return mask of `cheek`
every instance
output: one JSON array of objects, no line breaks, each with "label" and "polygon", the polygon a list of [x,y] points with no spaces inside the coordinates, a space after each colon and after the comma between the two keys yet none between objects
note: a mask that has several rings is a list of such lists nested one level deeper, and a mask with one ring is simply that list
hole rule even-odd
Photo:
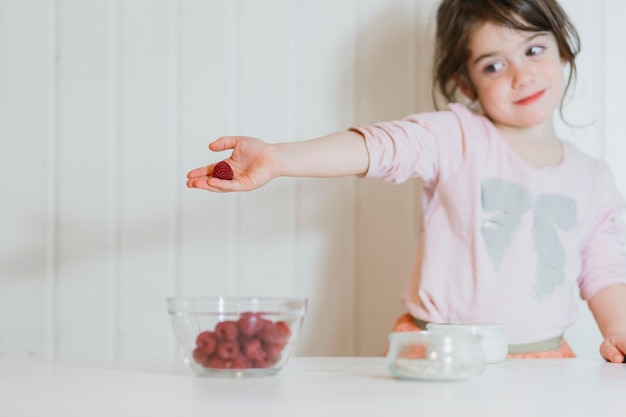
[{"label": "cheek", "polygon": [[565,75],[562,71],[558,70],[553,70],[551,74],[550,83],[550,87],[554,92],[554,96],[555,104],[561,101],[562,98],[565,93],[567,80]]},{"label": "cheek", "polygon": [[546,70],[550,75],[553,84],[561,86],[565,86],[567,81],[567,77],[566,72],[562,66],[555,64]]},{"label": "cheek", "polygon": [[555,75],[558,81],[557,82],[560,86],[562,90],[562,92],[564,92],[566,84],[567,84],[567,79],[565,73],[562,71],[557,71]]},{"label": "cheek", "polygon": [[486,84],[477,89],[478,93],[478,98],[481,103],[483,107],[489,107],[505,99],[507,90],[504,88],[502,88],[502,82],[494,80],[491,82]]}]

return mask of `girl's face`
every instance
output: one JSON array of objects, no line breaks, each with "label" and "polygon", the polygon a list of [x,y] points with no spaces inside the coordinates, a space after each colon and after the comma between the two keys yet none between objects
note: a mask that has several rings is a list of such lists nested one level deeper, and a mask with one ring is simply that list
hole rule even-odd
[{"label": "girl's face", "polygon": [[566,88],[564,65],[560,57],[557,42],[551,32],[522,32],[485,22],[470,36],[470,58],[466,65],[471,85],[460,83],[461,90],[469,97],[479,101],[484,112],[496,125],[519,128],[535,126],[551,120],[554,109],[559,105]]}]

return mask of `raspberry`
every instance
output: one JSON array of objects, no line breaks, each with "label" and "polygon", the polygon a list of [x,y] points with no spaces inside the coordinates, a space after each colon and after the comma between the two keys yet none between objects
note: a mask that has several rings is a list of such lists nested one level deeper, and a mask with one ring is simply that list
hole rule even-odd
[{"label": "raspberry", "polygon": [[264,368],[268,367],[265,362],[266,361],[260,360],[252,360],[251,363],[253,368]]},{"label": "raspberry", "polygon": [[264,349],[266,353],[266,357],[270,359],[278,358],[279,359],[282,351],[286,345],[286,343],[276,342],[264,342],[263,345]]},{"label": "raspberry", "polygon": [[213,177],[224,180],[232,180],[234,176],[233,171],[231,167],[228,163],[224,161],[220,161],[214,166],[213,173]]},{"label": "raspberry", "polygon": [[239,344],[237,342],[229,341],[221,341],[217,347],[217,355],[222,358],[227,360],[236,358],[240,352]]},{"label": "raspberry", "polygon": [[279,355],[273,358],[267,358],[264,362],[265,367],[270,367],[275,365],[280,361],[281,357],[281,355]]},{"label": "raspberry", "polygon": [[220,340],[224,340],[233,341],[237,339],[238,335],[238,329],[237,322],[228,320],[226,321],[220,322],[216,325],[215,330],[215,334]]},{"label": "raspberry", "polygon": [[276,335],[276,328],[275,323],[269,320],[263,319],[263,326],[259,332],[259,338],[263,341],[272,341],[275,339]]},{"label": "raspberry", "polygon": [[204,331],[199,334],[196,340],[196,344],[198,348],[208,355],[212,354],[215,350],[217,343],[216,337],[213,332],[209,331]]},{"label": "raspberry", "polygon": [[192,355],[195,362],[201,365],[205,366],[208,362],[210,355],[204,352],[204,350],[200,348],[195,348],[192,354]]},{"label": "raspberry", "polygon": [[287,342],[291,336],[291,332],[289,326],[283,321],[279,321],[275,323],[275,324],[276,333],[275,340],[281,342]]},{"label": "raspberry", "polygon": [[249,341],[253,339],[253,337],[240,334],[238,337],[237,341],[243,352],[243,346],[250,342]]},{"label": "raspberry", "polygon": [[275,358],[260,360],[251,360],[252,367],[255,368],[267,368],[275,365],[279,362],[280,358],[280,356],[276,358]]},{"label": "raspberry", "polygon": [[244,313],[238,321],[237,323],[240,334],[248,336],[252,336],[256,334],[263,326],[263,322],[261,317],[259,313]]},{"label": "raspberry", "polygon": [[208,360],[205,366],[212,368],[221,369],[228,369],[232,368],[233,362],[234,361],[229,361],[222,358],[216,355],[212,355]]},{"label": "raspberry", "polygon": [[244,356],[237,356],[239,357],[235,358],[232,364],[232,368],[235,369],[243,369],[250,368],[251,366],[251,362]]},{"label": "raspberry", "polygon": [[251,360],[259,360],[261,361],[265,359],[266,353],[263,349],[260,339],[255,338],[250,340],[243,345],[243,351],[246,357]]},{"label": "raspberry", "polygon": [[194,361],[205,367],[217,369],[233,369],[266,368],[274,366],[280,362],[284,350],[288,344],[291,336],[291,331],[288,324],[284,321],[275,322],[263,317],[263,313],[250,311],[242,313],[237,321],[227,320],[218,323],[212,331],[206,330],[201,332],[196,338],[197,348],[192,352]]}]

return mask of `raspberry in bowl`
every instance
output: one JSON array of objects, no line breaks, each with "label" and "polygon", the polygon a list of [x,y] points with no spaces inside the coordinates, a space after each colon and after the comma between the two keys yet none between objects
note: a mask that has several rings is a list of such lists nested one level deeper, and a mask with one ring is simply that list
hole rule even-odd
[{"label": "raspberry in bowl", "polygon": [[275,375],[282,369],[293,352],[307,309],[307,298],[258,297],[172,297],[167,299],[168,310],[173,328],[183,359],[198,376],[242,377]]}]

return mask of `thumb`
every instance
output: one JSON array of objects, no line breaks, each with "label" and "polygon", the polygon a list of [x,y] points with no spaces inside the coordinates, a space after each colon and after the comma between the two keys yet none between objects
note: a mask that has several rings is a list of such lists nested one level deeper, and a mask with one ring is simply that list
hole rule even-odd
[{"label": "thumb", "polygon": [[217,139],[208,145],[211,151],[218,152],[230,149],[234,149],[239,140],[240,136],[224,136]]},{"label": "thumb", "polygon": [[626,353],[626,337],[610,337],[605,339],[600,348],[600,352],[603,357],[607,360],[614,363],[620,363],[624,362]]}]

